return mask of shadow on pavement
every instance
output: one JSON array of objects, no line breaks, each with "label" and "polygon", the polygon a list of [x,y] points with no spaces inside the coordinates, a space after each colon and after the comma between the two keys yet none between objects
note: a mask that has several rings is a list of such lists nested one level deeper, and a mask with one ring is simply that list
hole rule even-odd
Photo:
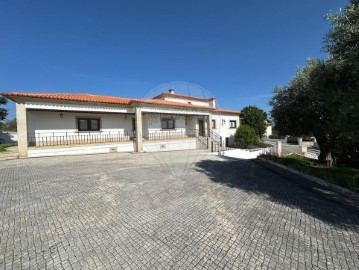
[{"label": "shadow on pavement", "polygon": [[266,167],[256,160],[243,160],[228,158],[223,158],[219,159],[210,159],[202,160],[196,163],[196,170],[206,174],[211,180],[217,183],[223,184],[232,188],[237,188],[245,192],[252,193],[258,195],[264,195],[266,199],[285,205],[292,208],[298,208],[305,213],[324,222],[340,226],[344,225],[357,227],[359,224],[359,206],[357,201],[353,201],[323,187],[312,183],[292,173],[281,172]]}]

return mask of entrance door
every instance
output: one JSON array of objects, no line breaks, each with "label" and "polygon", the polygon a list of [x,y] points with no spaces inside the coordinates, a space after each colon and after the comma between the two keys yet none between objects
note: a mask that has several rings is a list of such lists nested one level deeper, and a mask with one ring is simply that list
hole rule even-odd
[{"label": "entrance door", "polygon": [[199,136],[205,136],[205,132],[204,123],[203,119],[199,119],[198,121],[199,129]]}]

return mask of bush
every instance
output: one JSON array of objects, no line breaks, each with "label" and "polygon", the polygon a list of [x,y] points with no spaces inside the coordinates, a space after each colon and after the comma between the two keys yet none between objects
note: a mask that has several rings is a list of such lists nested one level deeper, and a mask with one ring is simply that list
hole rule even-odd
[{"label": "bush", "polygon": [[17,143],[10,143],[4,144],[0,143],[0,152],[2,152],[6,151],[6,148],[14,146],[17,146]]},{"label": "bush", "polygon": [[271,139],[282,139],[282,138],[277,132],[273,131],[271,136],[270,134],[269,137]]},{"label": "bush", "polygon": [[234,136],[234,142],[237,147],[243,148],[247,148],[252,145],[254,145],[258,142],[258,138],[253,128],[252,129],[249,125],[243,124],[245,125],[241,125],[237,130]]},{"label": "bush", "polygon": [[318,161],[294,154],[289,155],[280,157],[273,155],[263,155],[262,157],[276,162],[292,168],[302,172],[331,182],[353,190],[359,192],[359,169],[348,167],[336,166],[338,167],[324,167],[320,165]]},{"label": "bush", "polygon": [[290,144],[298,144],[298,137],[288,136],[287,139],[287,143]]}]

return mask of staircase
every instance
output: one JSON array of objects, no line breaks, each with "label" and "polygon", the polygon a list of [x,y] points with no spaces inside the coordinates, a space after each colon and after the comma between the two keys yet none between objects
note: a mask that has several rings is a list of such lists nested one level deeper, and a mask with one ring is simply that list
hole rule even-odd
[{"label": "staircase", "polygon": [[222,137],[217,133],[211,129],[210,133],[211,139],[211,152],[217,152],[229,150],[235,149],[234,147],[230,147],[225,145],[227,144],[223,143]]},{"label": "staircase", "polygon": [[195,131],[195,135],[199,143],[212,152],[217,152],[229,150],[234,149],[236,148],[226,146],[224,142],[223,144],[222,138],[220,135],[211,129],[210,132],[210,137],[206,136],[202,136],[200,135],[198,130]]}]

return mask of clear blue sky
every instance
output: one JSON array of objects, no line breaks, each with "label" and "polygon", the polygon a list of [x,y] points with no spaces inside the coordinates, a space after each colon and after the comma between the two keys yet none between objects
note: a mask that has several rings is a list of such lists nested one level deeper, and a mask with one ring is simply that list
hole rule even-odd
[{"label": "clear blue sky", "polygon": [[[0,4],[0,91],[89,92],[87,93],[131,97],[145,97],[150,90],[161,84],[179,80],[198,84],[207,89],[216,96],[221,107],[239,110],[247,105],[256,105],[266,110],[270,109],[268,104],[273,88],[276,84],[283,85],[295,74],[296,67],[302,65],[308,57],[326,57],[321,51],[323,37],[330,26],[323,16],[330,10],[335,11],[346,5],[347,1],[341,0],[283,0],[211,1],[143,0],[70,1],[42,0],[31,1],[3,0]],[[10,110],[10,118],[14,117],[14,106],[12,102],[7,106]]]}]

